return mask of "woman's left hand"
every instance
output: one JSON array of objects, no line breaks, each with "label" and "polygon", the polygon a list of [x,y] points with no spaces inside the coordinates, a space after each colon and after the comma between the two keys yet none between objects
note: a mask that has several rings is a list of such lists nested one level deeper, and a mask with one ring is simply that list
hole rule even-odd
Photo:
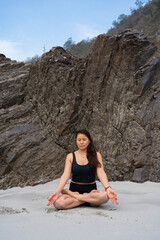
[{"label": "woman's left hand", "polygon": [[119,204],[117,200],[117,196],[116,193],[111,189],[113,188],[108,188],[106,191],[109,198],[112,202],[113,203]]}]

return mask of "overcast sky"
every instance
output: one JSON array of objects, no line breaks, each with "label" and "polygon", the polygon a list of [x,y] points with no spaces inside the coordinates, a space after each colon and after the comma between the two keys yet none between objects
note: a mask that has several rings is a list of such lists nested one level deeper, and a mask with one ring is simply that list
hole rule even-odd
[{"label": "overcast sky", "polygon": [[100,34],[106,33],[112,26],[112,22],[118,18],[120,14],[130,15],[130,8],[136,8],[135,4],[135,0],[0,0],[0,53],[2,53],[13,60],[22,61],[27,59],[25,58],[35,56],[36,54],[40,56],[44,50],[44,45],[47,52],[54,46],[62,46],[70,36],[76,43],[84,39],[92,38]]}]

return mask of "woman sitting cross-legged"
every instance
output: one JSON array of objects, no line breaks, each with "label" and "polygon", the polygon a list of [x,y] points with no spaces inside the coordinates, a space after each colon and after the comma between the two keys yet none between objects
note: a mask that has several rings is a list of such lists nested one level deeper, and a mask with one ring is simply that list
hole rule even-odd
[{"label": "woman sitting cross-legged", "polygon": [[[64,171],[61,177],[58,185],[55,191],[48,199],[47,206],[54,204],[55,208],[60,209],[68,209],[73,208],[86,203],[91,206],[98,206],[102,204],[107,203],[109,199],[114,203],[118,204],[117,197],[116,193],[112,189],[109,184],[107,176],[104,170],[102,158],[100,153],[96,151],[93,142],[92,138],[87,130],[79,130],[76,134],[76,141],[78,149],[77,151],[68,154],[65,161],[65,166]],[[96,180],[96,173],[105,190],[97,190]],[[64,189],[64,188],[70,177],[72,172],[72,178],[69,189]],[[62,195],[59,194],[62,193]]]}]

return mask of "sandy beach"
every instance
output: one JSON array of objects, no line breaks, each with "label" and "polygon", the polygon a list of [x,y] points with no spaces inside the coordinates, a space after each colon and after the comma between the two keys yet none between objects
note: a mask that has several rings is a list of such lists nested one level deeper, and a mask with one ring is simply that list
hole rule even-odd
[{"label": "sandy beach", "polygon": [[[72,209],[64,210],[57,210],[52,206],[46,207],[47,199],[57,186],[59,179],[57,179],[45,184],[41,184],[33,187],[28,186],[23,188],[16,187],[6,190],[0,190],[0,239],[7,240],[32,240],[47,240],[51,239],[62,240],[70,240],[74,239],[78,240],[83,239],[101,240],[105,239],[114,240],[116,239],[121,240],[138,240],[142,239],[149,240],[151,239],[156,240],[160,240],[160,228],[159,224],[160,220],[160,183],[146,182],[141,184],[130,182],[110,182],[111,186],[116,192],[118,196],[119,205],[112,204],[111,201],[98,207],[80,206]],[[103,189],[101,183],[97,181],[98,189]],[[70,182],[68,182],[64,188],[68,188]]]}]

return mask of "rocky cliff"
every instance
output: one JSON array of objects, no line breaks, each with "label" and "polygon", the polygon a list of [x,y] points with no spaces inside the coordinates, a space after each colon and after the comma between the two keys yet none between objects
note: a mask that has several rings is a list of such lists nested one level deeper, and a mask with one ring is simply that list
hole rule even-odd
[{"label": "rocky cliff", "polygon": [[13,61],[0,54],[0,166],[0,184],[1,188],[17,186],[33,185],[39,183],[44,183],[60,176],[63,170],[66,153],[76,150],[75,141],[75,131],[82,128],[86,128],[90,131],[98,151],[102,153],[105,169],[110,181],[121,180],[130,180],[138,182],[151,181],[160,181],[160,61],[156,47],[141,34],[135,31],[127,31],[117,36],[100,35],[97,39],[90,55],[85,59],[79,59],[72,55],[61,47],[53,48],[42,56],[36,63],[29,65]]}]

